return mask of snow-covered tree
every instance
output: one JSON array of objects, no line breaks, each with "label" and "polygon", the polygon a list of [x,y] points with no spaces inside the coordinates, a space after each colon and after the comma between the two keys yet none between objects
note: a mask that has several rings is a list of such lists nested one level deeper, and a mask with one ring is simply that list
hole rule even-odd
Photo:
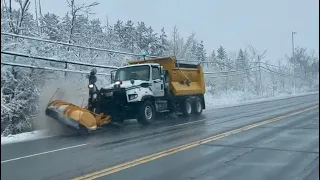
[{"label": "snow-covered tree", "polygon": [[197,59],[200,63],[206,61],[206,51],[204,47],[203,41],[200,41],[200,43],[197,47],[197,49],[196,53]]},{"label": "snow-covered tree", "polygon": [[308,86],[308,88],[312,88],[313,84],[319,73],[319,59],[313,55],[315,54],[313,53],[308,53],[306,48],[302,48],[299,47],[295,48],[295,53],[293,57],[292,57],[287,58],[289,62],[294,68],[294,72],[295,76],[302,80],[299,86],[301,86],[298,88],[302,88],[304,86]]},{"label": "snow-covered tree", "polygon": [[134,26],[134,23],[130,20],[128,20],[125,25],[124,28],[123,43],[123,47],[133,53],[135,49],[136,41],[136,30]]},{"label": "snow-covered tree", "polygon": [[137,46],[139,50],[139,51],[146,50],[148,49],[149,41],[147,37],[148,32],[148,28],[146,27],[144,22],[138,22],[136,29],[137,33]]},{"label": "snow-covered tree", "polygon": [[62,36],[61,36],[62,34],[61,30],[59,26],[60,26],[60,20],[58,16],[52,13],[45,13],[43,17],[40,22],[41,32],[48,37],[48,39],[56,41],[63,41]]},{"label": "snow-covered tree", "polygon": [[225,69],[226,65],[226,63],[227,57],[225,49],[221,46],[220,46],[217,51],[218,55],[217,56],[217,61],[221,70]]},{"label": "snow-covered tree", "polygon": [[157,33],[155,33],[151,26],[147,29],[146,39],[147,47],[147,49],[144,49],[148,51],[148,54],[153,55],[158,55],[158,47],[160,46],[160,42],[158,36],[157,38]]},{"label": "snow-covered tree", "polygon": [[160,44],[160,46],[158,48],[158,54],[156,55],[160,56],[164,56],[165,54],[165,52],[167,52],[169,48],[169,46],[168,48],[169,44],[166,33],[165,32],[164,28],[161,29],[161,34],[159,38]]},{"label": "snow-covered tree", "polygon": [[244,70],[245,69],[245,65],[246,59],[244,58],[246,58],[243,51],[242,50],[241,48],[238,53],[238,56],[236,62],[236,69],[240,70]]}]

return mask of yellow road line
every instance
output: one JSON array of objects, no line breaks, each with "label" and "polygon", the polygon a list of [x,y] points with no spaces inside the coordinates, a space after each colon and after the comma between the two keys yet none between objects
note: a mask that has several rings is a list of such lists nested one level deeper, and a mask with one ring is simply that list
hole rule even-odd
[{"label": "yellow road line", "polygon": [[318,103],[317,105],[298,111],[267,120],[249,125],[230,131],[226,132],[210,137],[200,140],[187,144],[176,147],[166,150],[153,154],[124,163],[102,170],[85,175],[72,179],[75,180],[84,180],[94,179],[108,175],[113,173],[118,172],[131,167],[136,166],[140,164],[146,163],[159,158],[173,154],[177,152],[185,150],[199,145],[214,141],[222,138],[242,132],[254,128],[270,123],[275,122],[288,117],[295,115],[317,108],[319,105]]}]

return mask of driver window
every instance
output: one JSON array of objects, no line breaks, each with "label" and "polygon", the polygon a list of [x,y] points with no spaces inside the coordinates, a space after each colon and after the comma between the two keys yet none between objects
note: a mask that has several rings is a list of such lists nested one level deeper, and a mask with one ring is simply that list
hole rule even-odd
[{"label": "driver window", "polygon": [[152,78],[153,80],[160,79],[160,71],[158,67],[152,67]]},{"label": "driver window", "polygon": [[120,80],[125,79],[126,75],[124,71],[120,71],[119,75],[119,79],[117,80]]}]

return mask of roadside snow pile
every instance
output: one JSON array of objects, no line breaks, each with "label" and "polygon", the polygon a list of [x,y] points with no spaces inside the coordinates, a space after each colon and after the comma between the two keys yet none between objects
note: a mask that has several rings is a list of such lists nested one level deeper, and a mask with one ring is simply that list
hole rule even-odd
[{"label": "roadside snow pile", "polygon": [[296,95],[281,93],[278,94],[274,97],[265,97],[260,99],[259,96],[255,95],[256,94],[247,93],[239,91],[240,92],[234,91],[236,92],[231,92],[227,94],[213,95],[210,93],[206,93],[205,96],[205,102],[207,107],[210,108],[217,108],[230,107],[238,105],[242,105],[254,103],[258,102],[269,101],[280,99],[283,99],[291,97],[307,95],[316,94],[320,93],[319,92],[315,92],[297,93]]},{"label": "roadside snow pile", "polygon": [[234,91],[232,92],[216,94],[207,93],[205,94],[205,98],[206,106],[210,108],[219,106],[234,105],[239,103],[245,101],[256,99],[258,98],[257,95],[247,92],[238,91]]},{"label": "roadside snow pile", "polygon": [[39,139],[43,138],[50,137],[48,134],[47,130],[36,130],[38,131],[27,132],[13,135],[5,136],[7,137],[1,136],[1,145],[5,144],[14,143],[25,141],[27,141]]}]

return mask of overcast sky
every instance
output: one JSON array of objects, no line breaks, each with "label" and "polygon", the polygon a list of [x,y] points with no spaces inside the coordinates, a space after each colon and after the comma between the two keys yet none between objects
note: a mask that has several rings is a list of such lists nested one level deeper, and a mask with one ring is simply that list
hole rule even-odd
[{"label": "overcast sky", "polygon": [[[319,58],[319,0],[213,0],[120,0],[98,0],[99,5],[93,8],[94,16],[100,18],[102,22],[106,22],[107,16],[110,23],[115,23],[119,19],[125,21],[130,19],[135,22],[142,21],[151,26],[159,33],[163,26],[170,37],[174,26],[177,25],[180,34],[186,37],[194,31],[198,40],[203,40],[208,54],[211,54],[212,49],[217,49],[221,44],[228,51],[236,50],[251,45],[255,47],[261,52],[267,50],[267,59],[274,63],[286,54],[292,54],[291,37],[291,31],[297,31],[295,38],[295,45],[315,50]],[[43,12],[52,12],[62,16],[68,11],[66,0],[41,0]],[[77,4],[94,2],[92,0],[75,0]],[[34,1],[31,0],[32,4],[31,11],[33,11]]]}]

